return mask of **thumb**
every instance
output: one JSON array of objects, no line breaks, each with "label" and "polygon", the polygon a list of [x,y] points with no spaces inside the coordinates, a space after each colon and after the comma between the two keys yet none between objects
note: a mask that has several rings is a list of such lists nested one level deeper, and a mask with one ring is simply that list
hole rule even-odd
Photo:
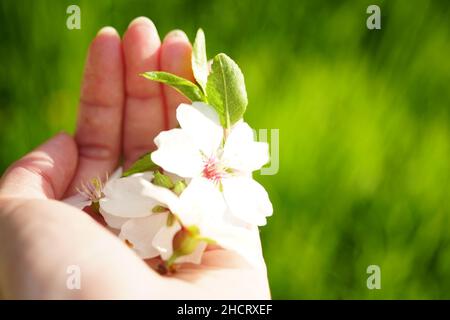
[{"label": "thumb", "polygon": [[9,167],[0,181],[0,197],[44,198],[58,199],[62,197],[72,178],[76,169],[78,156],[76,144],[73,138],[69,135],[64,133],[60,133],[32,151],[16,162]]}]

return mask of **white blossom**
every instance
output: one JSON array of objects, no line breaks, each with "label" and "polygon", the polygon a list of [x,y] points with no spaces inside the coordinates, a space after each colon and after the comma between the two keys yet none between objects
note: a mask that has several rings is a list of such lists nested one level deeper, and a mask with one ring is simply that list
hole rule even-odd
[{"label": "white blossom", "polygon": [[[197,236],[201,239],[205,239],[193,253],[188,256],[177,259],[177,262],[195,262],[196,258],[200,259],[201,254],[206,246],[206,241],[211,241],[218,244],[222,247],[236,252],[251,263],[253,263],[262,258],[258,249],[258,239],[255,235],[255,228],[239,227],[231,224],[225,220],[226,210],[226,204],[218,189],[205,178],[200,177],[192,180],[180,196],[171,198],[170,202],[166,203],[172,213],[178,217],[184,228],[195,227],[198,232]],[[154,247],[165,248],[167,251],[160,256],[166,260],[170,258],[173,252],[172,244],[173,236],[181,227],[179,223],[169,226],[163,226],[159,231],[154,238],[153,243]]]},{"label": "white blossom", "polygon": [[74,195],[63,200],[66,203],[75,207],[79,209],[83,209],[91,205],[95,202],[99,202],[99,201],[103,196],[103,191],[106,187],[112,183],[122,175],[122,169],[120,166],[110,177],[106,177],[106,183],[103,183],[102,179],[98,177],[93,178],[87,182],[83,182],[79,188],[76,188],[78,192]]},{"label": "white blossom", "polygon": [[[98,179],[92,180],[90,184],[82,186],[79,194],[64,201],[82,209],[93,204],[98,204],[99,211],[108,226],[117,230],[118,236],[142,258],[146,259],[160,256],[165,261],[200,263],[203,252],[209,243],[215,243],[226,249],[234,251],[253,264],[262,259],[257,226],[266,224],[266,217],[272,214],[272,205],[264,188],[252,178],[252,172],[261,168],[269,159],[267,143],[254,141],[252,129],[243,121],[238,122],[227,131],[222,127],[217,112],[209,105],[195,101],[192,105],[182,104],[177,108],[177,118],[181,128],[161,132],[155,139],[155,143],[158,148],[151,156],[153,162],[160,166],[169,179],[176,181],[183,179],[187,186],[181,193],[153,184],[154,173],[149,171],[122,177],[122,170],[118,169],[104,184]],[[186,235],[195,239],[196,246],[185,252],[180,253],[180,248],[174,239],[181,239],[176,235]]]},{"label": "white blossom", "polygon": [[192,105],[182,104],[177,108],[176,116],[181,128],[161,132],[155,139],[158,149],[152,153],[152,160],[167,171],[171,172],[181,177],[194,179],[203,178],[219,192],[225,200],[227,213],[250,225],[266,225],[266,217],[272,214],[272,205],[264,188],[250,176],[252,172],[259,169],[269,160],[268,144],[254,141],[252,129],[243,121],[237,122],[226,136],[220,123],[218,114],[210,105],[195,101]]}]

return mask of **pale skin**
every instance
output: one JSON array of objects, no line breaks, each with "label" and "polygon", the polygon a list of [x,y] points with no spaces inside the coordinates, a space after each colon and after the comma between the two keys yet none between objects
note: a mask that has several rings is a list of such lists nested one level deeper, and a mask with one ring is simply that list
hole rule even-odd
[{"label": "pale skin", "polygon": [[[90,46],[83,79],[75,137],[62,133],[55,136],[11,165],[0,180],[0,298],[25,299],[156,299],[270,299],[265,263],[261,258],[260,265],[249,265],[245,260],[233,253],[219,248],[212,248],[205,253],[201,265],[184,265],[173,276],[161,276],[98,221],[100,217],[93,217],[60,201],[65,197],[73,194],[80,183],[96,176],[103,176],[117,167],[122,158],[126,167],[144,153],[154,148],[153,139],[158,132],[176,126],[175,110],[179,103],[188,101],[172,89],[139,77],[139,73],[152,70],[162,70],[193,80],[190,64],[191,45],[183,32],[175,31],[168,34],[162,42],[154,25],[149,19],[141,17],[132,21],[122,39],[112,27],[100,29]],[[79,266],[81,273],[81,290],[68,290],[66,283],[68,277],[67,268],[73,265]]]}]

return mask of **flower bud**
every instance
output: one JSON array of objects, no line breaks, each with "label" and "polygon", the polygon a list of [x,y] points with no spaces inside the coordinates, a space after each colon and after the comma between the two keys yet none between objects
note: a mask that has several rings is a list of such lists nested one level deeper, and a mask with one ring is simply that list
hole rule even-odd
[{"label": "flower bud", "polygon": [[153,180],[152,181],[153,184],[166,188],[171,189],[174,187],[174,183],[172,181],[169,176],[163,174],[158,171],[155,171]]},{"label": "flower bud", "polygon": [[178,196],[182,195],[181,194],[187,186],[184,180],[180,180],[175,183],[173,188],[172,189],[173,192]]},{"label": "flower bud", "polygon": [[186,228],[182,228],[181,230],[176,233],[173,239],[173,251],[178,257],[181,256],[191,254],[195,250],[197,246],[200,241],[197,236],[198,236],[198,229],[191,230]]}]

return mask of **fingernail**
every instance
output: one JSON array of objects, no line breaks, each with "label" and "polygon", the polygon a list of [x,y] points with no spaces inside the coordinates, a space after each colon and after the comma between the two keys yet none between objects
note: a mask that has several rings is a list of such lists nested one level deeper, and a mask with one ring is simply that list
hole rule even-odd
[{"label": "fingernail", "polygon": [[102,28],[98,31],[97,35],[103,34],[116,35],[118,34],[116,30],[112,27],[110,26],[106,26]]},{"label": "fingernail", "polygon": [[141,24],[145,24],[153,26],[155,25],[153,23],[149,18],[142,16],[140,17],[138,17],[131,21],[127,28],[129,28],[134,25]]},{"label": "fingernail", "polygon": [[170,31],[165,37],[165,39],[172,38],[176,38],[185,40],[189,41],[189,40],[185,32],[179,29],[177,29]]}]

